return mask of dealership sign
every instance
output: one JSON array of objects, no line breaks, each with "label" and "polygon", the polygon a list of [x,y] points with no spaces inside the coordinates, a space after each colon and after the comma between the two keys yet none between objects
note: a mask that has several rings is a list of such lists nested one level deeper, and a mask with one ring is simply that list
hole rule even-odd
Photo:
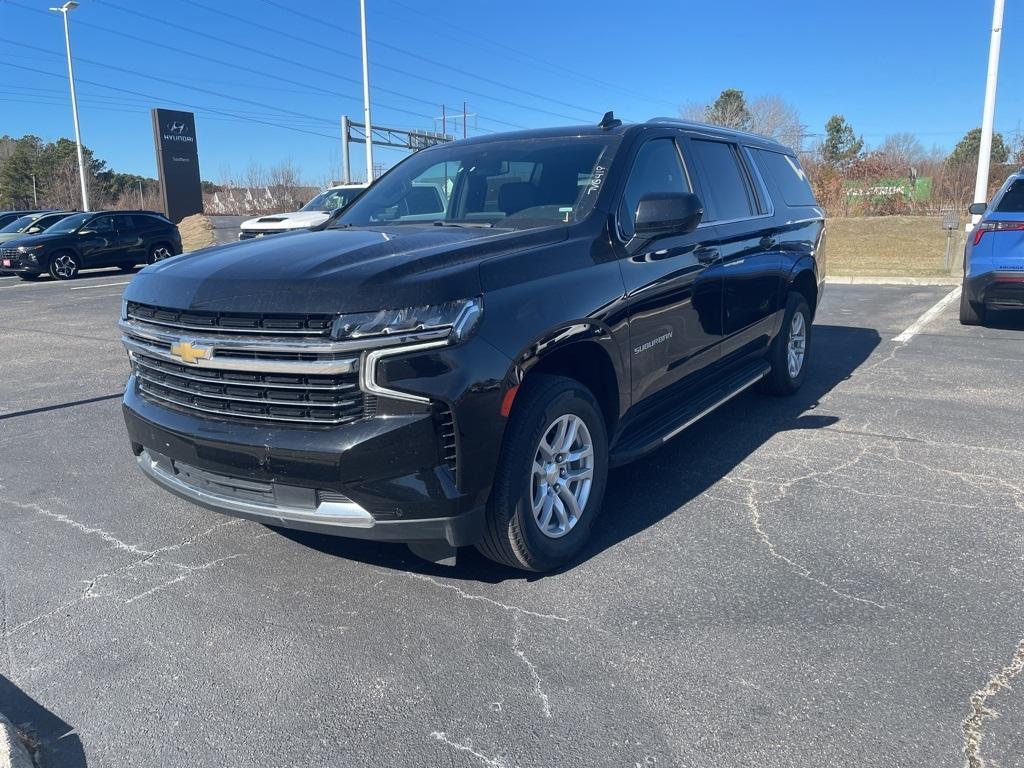
[{"label": "dealership sign", "polygon": [[152,117],[159,178],[161,185],[164,210],[171,221],[178,222],[187,216],[202,212],[203,206],[194,113],[162,109],[152,109]]}]

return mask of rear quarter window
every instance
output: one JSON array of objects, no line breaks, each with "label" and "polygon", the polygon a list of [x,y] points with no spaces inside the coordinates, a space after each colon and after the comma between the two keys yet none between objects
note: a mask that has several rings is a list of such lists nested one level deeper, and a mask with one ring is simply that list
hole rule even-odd
[{"label": "rear quarter window", "polygon": [[786,204],[791,207],[816,206],[816,201],[808,179],[801,167],[797,158],[784,154],[763,149],[756,149],[753,153],[757,164],[762,173],[771,178]]},{"label": "rear quarter window", "polygon": [[1024,179],[1019,179],[1011,184],[995,206],[995,211],[1002,213],[1024,213]]}]

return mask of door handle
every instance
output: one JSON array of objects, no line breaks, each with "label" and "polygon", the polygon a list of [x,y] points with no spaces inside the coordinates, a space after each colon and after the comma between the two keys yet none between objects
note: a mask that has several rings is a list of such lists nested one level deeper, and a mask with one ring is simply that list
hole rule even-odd
[{"label": "door handle", "polygon": [[762,250],[768,250],[774,248],[777,244],[776,238],[767,235],[762,237],[759,244]]},{"label": "door handle", "polygon": [[718,248],[700,247],[694,251],[695,258],[702,264],[710,264],[717,260],[719,256],[719,252]]}]

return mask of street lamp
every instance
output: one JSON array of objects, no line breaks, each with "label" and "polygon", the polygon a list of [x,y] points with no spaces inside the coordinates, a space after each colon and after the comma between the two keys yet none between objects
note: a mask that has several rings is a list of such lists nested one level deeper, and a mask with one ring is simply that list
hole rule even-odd
[{"label": "street lamp", "polygon": [[369,74],[367,43],[365,0],[360,0],[360,18],[363,78],[364,115],[366,140],[365,146],[367,173],[367,183],[373,183],[373,146],[371,120]]},{"label": "street lamp", "polygon": [[63,18],[71,99],[81,188],[82,208],[87,213],[90,209],[88,199],[87,183],[79,123],[75,85],[68,22],[68,12],[78,7],[79,3],[74,0],[69,0],[61,6],[48,8],[50,11],[62,13]]}]

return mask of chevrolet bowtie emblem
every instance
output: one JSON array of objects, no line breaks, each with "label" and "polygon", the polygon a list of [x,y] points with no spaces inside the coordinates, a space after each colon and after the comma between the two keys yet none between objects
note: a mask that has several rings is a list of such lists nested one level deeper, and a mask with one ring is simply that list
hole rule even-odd
[{"label": "chevrolet bowtie emblem", "polygon": [[170,353],[179,358],[185,363],[195,365],[199,359],[210,359],[212,352],[210,348],[195,346],[190,342],[186,341],[182,341],[171,346]]}]

